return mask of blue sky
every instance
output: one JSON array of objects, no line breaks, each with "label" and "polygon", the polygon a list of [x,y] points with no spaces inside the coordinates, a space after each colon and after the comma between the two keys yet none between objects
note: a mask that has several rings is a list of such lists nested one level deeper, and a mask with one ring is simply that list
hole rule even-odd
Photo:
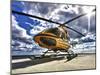
[{"label": "blue sky", "polygon": [[[50,16],[49,19],[59,22],[63,23],[72,18],[84,12],[76,10],[80,13],[76,14],[76,12],[72,12],[75,10],[71,11],[70,9],[72,8],[72,7],[69,9],[70,11],[66,12],[63,8],[63,11],[57,11],[57,10],[61,10],[58,8],[57,7],[57,6],[60,7],[62,6],[60,4],[58,5],[46,3],[33,3],[35,2],[31,3],[18,1],[13,1],[12,4],[12,10],[15,10],[21,12],[28,12],[28,14],[31,10],[33,12],[30,12],[34,15],[39,16],[41,16],[45,18],[47,18],[49,17],[46,17],[44,16],[49,14],[51,17]],[[19,24],[18,25],[26,30],[29,35],[31,33],[29,33],[32,28],[33,30],[33,27],[40,24],[41,25],[39,18],[38,21],[35,17],[35,19],[33,19],[27,16],[17,15],[19,14],[13,14],[16,18],[16,20]],[[68,25],[72,27],[77,29],[82,32],[81,30],[83,29],[83,28],[87,30],[88,22],[86,17],[82,17],[84,18],[79,19],[80,22],[77,20],[70,23]],[[91,19],[91,28],[90,30],[94,32],[95,32],[95,16],[92,16]],[[56,11],[57,13],[56,14],[52,16],[52,13],[55,12],[56,9]],[[74,25],[76,22],[78,22],[78,24]],[[57,17],[59,19],[57,19],[53,17]],[[79,36],[79,35],[75,33],[75,35]],[[69,31],[72,33],[74,32]],[[80,8],[82,7],[81,5]],[[33,8],[32,6],[33,4]],[[80,25],[80,29],[79,27]],[[62,5],[63,7],[63,4]],[[37,13],[39,14],[36,14]]]}]

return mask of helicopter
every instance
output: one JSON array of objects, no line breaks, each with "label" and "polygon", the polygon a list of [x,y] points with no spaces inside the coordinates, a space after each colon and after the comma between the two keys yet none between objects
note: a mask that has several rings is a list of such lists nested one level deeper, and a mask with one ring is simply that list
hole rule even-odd
[{"label": "helicopter", "polygon": [[[78,56],[78,54],[74,53],[72,50],[68,49],[72,47],[72,46],[69,41],[71,40],[69,40],[70,38],[68,32],[67,28],[68,29],[70,29],[79,34],[82,36],[86,36],[85,35],[72,28],[67,25],[65,25],[75,20],[76,19],[77,19],[88,14],[89,13],[84,13],[71,19],[66,22],[62,23],[60,23],[50,20],[40,17],[33,15],[27,14],[25,13],[12,10],[12,14],[13,13],[21,15],[28,16],[42,20],[52,23],[60,25],[58,27],[46,29],[37,34],[33,37],[33,40],[41,47],[49,49],[45,52],[44,53],[42,56],[46,56],[45,55],[48,51],[52,51],[56,53],[58,52],[56,51],[67,52],[67,59],[68,61],[73,59],[74,58]],[[96,9],[94,9],[90,12],[92,12],[96,11]]]}]

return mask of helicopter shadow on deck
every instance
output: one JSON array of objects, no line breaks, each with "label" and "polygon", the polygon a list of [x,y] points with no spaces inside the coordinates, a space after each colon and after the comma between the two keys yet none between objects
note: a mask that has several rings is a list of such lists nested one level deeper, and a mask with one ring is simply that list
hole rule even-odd
[{"label": "helicopter shadow on deck", "polygon": [[27,67],[36,65],[49,62],[57,60],[58,61],[64,59],[64,57],[55,58],[51,58],[45,57],[47,58],[40,58],[32,60],[25,61],[21,62],[12,63],[12,69],[16,69],[25,68]]}]

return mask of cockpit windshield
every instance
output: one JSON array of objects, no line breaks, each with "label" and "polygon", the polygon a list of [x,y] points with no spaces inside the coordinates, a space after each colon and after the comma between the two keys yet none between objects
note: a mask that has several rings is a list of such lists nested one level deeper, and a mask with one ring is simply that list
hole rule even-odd
[{"label": "cockpit windshield", "polygon": [[53,34],[57,36],[61,35],[60,34],[59,30],[57,29],[59,28],[49,28],[51,29],[44,30],[44,32]]},{"label": "cockpit windshield", "polygon": [[65,32],[61,32],[58,28],[49,28],[51,29],[47,29],[42,32],[44,32],[53,34],[63,39],[66,39],[67,36]]}]

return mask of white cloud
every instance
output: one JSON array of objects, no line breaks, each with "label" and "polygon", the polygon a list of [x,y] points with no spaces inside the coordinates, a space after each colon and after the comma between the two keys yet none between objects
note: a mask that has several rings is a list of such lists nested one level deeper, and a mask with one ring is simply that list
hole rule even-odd
[{"label": "white cloud", "polygon": [[15,29],[19,30],[21,34],[20,38],[21,37],[30,38],[32,37],[26,34],[26,30],[22,28],[19,26],[17,21],[16,21],[14,16],[12,14],[12,27]]}]

